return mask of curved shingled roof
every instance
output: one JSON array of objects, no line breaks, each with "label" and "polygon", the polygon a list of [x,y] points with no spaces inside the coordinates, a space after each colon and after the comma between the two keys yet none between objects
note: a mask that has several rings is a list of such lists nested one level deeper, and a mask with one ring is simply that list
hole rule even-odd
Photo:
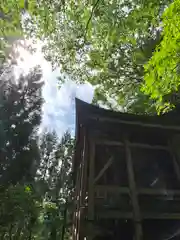
[{"label": "curved shingled roof", "polygon": [[84,133],[83,130],[82,125],[89,126],[88,123],[92,122],[91,128],[95,122],[101,125],[101,122],[105,123],[116,124],[121,124],[127,127],[129,126],[137,128],[137,127],[150,128],[148,129],[154,128],[155,131],[157,129],[162,131],[166,130],[176,132],[180,132],[180,117],[175,113],[171,112],[160,116],[156,115],[152,116],[144,115],[140,115],[125,113],[104,109],[94,105],[85,102],[78,99],[76,99],[76,139],[75,154],[73,162],[73,167],[76,172],[76,168],[81,157],[81,149],[84,141],[82,137]]},{"label": "curved shingled roof", "polygon": [[147,127],[152,125],[159,127],[164,126],[164,128],[173,128],[178,129],[178,127],[180,131],[180,116],[174,115],[176,114],[169,113],[162,115],[156,115],[152,116],[144,115],[139,115],[127,113],[124,113],[111,110],[104,109],[94,105],[90,104],[78,99],[76,99],[76,116],[78,120],[79,124],[82,121],[86,121],[86,119],[94,119],[96,118],[103,121],[116,122],[137,125],[142,125],[147,126]]}]

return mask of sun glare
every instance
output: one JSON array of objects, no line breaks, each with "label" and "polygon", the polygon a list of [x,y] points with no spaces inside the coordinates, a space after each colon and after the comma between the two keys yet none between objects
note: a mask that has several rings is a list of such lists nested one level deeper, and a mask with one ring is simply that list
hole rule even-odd
[{"label": "sun glare", "polygon": [[13,54],[16,62],[16,64],[14,67],[14,72],[16,77],[18,78],[20,74],[28,74],[32,69],[38,65],[41,67],[43,74],[47,69],[47,64],[49,70],[49,64],[44,58],[41,50],[42,48],[42,44],[41,42],[37,42],[35,43],[31,40],[22,40],[17,43],[16,44],[13,50]]}]

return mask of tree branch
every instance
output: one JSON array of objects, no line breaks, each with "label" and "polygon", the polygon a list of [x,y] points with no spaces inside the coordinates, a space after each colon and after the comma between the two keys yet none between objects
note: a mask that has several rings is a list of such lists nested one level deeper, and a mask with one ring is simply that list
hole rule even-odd
[{"label": "tree branch", "polygon": [[92,9],[91,14],[87,22],[85,30],[84,39],[86,39],[86,35],[88,30],[89,24],[92,18],[94,12],[97,6],[100,1],[101,0],[97,0]]}]

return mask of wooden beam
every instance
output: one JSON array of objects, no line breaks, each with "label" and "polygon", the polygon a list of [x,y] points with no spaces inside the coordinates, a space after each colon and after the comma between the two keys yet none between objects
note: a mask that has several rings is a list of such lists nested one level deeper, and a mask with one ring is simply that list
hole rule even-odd
[{"label": "wooden beam", "polygon": [[88,181],[89,179],[88,196],[88,220],[94,220],[94,164],[95,160],[94,162],[95,154],[95,146],[92,140],[90,143],[90,151],[89,155],[90,153],[89,160],[89,177]]},{"label": "wooden beam", "polygon": [[111,210],[106,210],[104,211],[98,211],[96,212],[96,216],[101,219],[132,219],[133,217],[133,213],[129,212],[125,212],[114,210],[115,211]]},{"label": "wooden beam", "polygon": [[[96,216],[101,219],[132,219],[133,217],[133,213],[129,212],[125,212],[114,210],[106,210],[104,211],[98,211],[96,212]],[[180,213],[142,213],[142,219],[179,219],[180,221]]]},{"label": "wooden beam", "polygon": [[[162,150],[169,151],[169,147],[168,146],[154,145],[139,143],[133,142],[135,143],[129,142],[129,146],[132,147],[142,148],[149,149],[153,149]],[[120,146],[124,146],[124,143],[123,143],[119,141],[114,141],[103,139],[95,139],[95,143],[101,145],[105,145]]]},{"label": "wooden beam", "polygon": [[[174,148],[173,143],[169,141],[169,145],[170,151],[172,158],[174,169],[176,175],[179,182],[180,182],[180,168],[178,162],[177,153],[176,155],[176,150]],[[178,147],[179,149],[179,146]]]},{"label": "wooden beam", "polygon": [[76,201],[75,202],[74,217],[74,239],[76,240],[79,232],[79,220],[77,215],[79,208],[79,202],[80,204],[79,197],[80,181],[80,170],[79,172],[80,165],[77,170],[76,179],[75,197]]},{"label": "wooden beam", "polygon": [[[138,188],[137,190],[137,194],[146,195],[168,195],[179,196],[180,194],[180,190],[170,189],[161,189],[143,188]],[[95,191],[103,191],[117,193],[128,194],[130,193],[130,189],[127,187],[122,187],[111,185],[96,185],[95,187]]]},{"label": "wooden beam", "polygon": [[169,151],[169,147],[168,146],[154,145],[145,144],[139,143],[129,143],[129,146],[132,147],[138,148],[153,149]]},{"label": "wooden beam", "polygon": [[135,178],[133,169],[133,165],[132,161],[130,148],[129,143],[127,137],[125,137],[125,145],[126,155],[127,167],[129,184],[131,199],[132,200],[133,214],[134,217],[133,218],[135,226],[135,240],[142,240],[142,228],[141,221],[140,210],[138,202],[138,197],[136,189]]},{"label": "wooden beam", "polygon": [[120,146],[124,146],[124,143],[120,142],[121,141],[116,141],[103,139],[99,139],[95,138],[95,141],[97,145],[105,145]]},{"label": "wooden beam", "polygon": [[83,126],[83,133],[84,138],[83,145],[82,164],[82,170],[81,183],[81,187],[80,204],[80,210],[79,208],[80,214],[80,218],[79,223],[80,221],[79,238],[81,240],[82,238],[83,240],[85,236],[83,234],[83,228],[82,230],[83,223],[85,219],[84,211],[85,201],[86,194],[87,188],[87,174],[88,158],[88,148],[87,133],[85,128]]},{"label": "wooden beam", "polygon": [[[95,164],[95,145],[91,138],[90,140],[90,144],[89,159],[89,171],[88,188],[88,213],[89,227],[93,232],[93,228],[94,214],[95,214],[94,209],[94,180]],[[92,240],[92,236],[88,236],[88,240]]]},{"label": "wooden beam", "polygon": [[96,185],[95,187],[95,191],[103,191],[116,193],[129,194],[130,192],[129,188],[127,187],[120,187],[112,185]]},{"label": "wooden beam", "polygon": [[113,160],[112,156],[106,163],[95,178],[94,180],[94,184],[100,179],[108,168],[109,168],[113,161]]},{"label": "wooden beam", "polygon": [[136,126],[144,127],[155,128],[171,130],[180,130],[180,127],[177,125],[164,125],[156,123],[148,123],[137,121],[132,121],[134,120],[129,121],[117,119],[104,117],[100,117],[99,115],[92,115],[91,114],[90,119],[97,120],[103,122],[117,123],[129,125]]},{"label": "wooden beam", "polygon": [[76,240],[76,235],[77,221],[76,213],[77,209],[77,184],[76,186],[78,179],[78,172],[76,175],[76,180],[75,185],[76,185],[74,193],[73,209],[73,225],[72,229],[73,235],[72,239],[75,240]]},{"label": "wooden beam", "polygon": [[171,148],[173,152],[176,156],[176,159],[179,166],[180,166],[180,150],[179,146],[180,140],[180,134],[175,134],[171,139]]},{"label": "wooden beam", "polygon": [[89,146],[89,145],[87,132],[85,128],[83,129],[84,131],[84,139],[83,150],[83,154],[82,159],[83,157],[83,162],[82,179],[82,196],[81,207],[83,207],[85,203],[85,199],[87,195],[88,179],[87,175],[88,173],[87,174],[88,168],[88,162],[89,164],[88,160]]},{"label": "wooden beam", "polygon": [[176,219],[180,220],[180,213],[142,213],[142,218],[145,219]]},{"label": "wooden beam", "polygon": [[166,190],[168,189],[156,189],[144,188],[140,188],[138,189],[137,190],[138,194],[149,195],[168,195],[179,196],[180,194],[180,190],[170,189]]}]

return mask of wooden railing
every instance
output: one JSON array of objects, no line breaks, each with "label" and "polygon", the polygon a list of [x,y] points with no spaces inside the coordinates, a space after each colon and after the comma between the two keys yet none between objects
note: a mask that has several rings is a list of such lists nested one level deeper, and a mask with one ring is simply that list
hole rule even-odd
[{"label": "wooden railing", "polygon": [[[126,209],[122,209],[121,202],[119,201],[118,200],[114,207],[113,204],[109,201],[108,203],[108,199],[111,195],[115,203],[117,199],[126,196],[127,200],[129,196],[129,200],[130,198],[130,191],[128,187],[122,187],[107,185],[96,185],[95,188],[95,196],[96,216],[99,218],[111,218],[116,219],[118,218],[133,219],[132,206],[126,204]],[[169,213],[169,208],[164,208],[162,212],[154,211],[155,212],[151,211],[146,210],[146,211],[142,210],[141,205],[140,203],[141,214],[141,218],[144,219],[180,219],[180,190],[175,190],[169,189],[171,190],[161,189],[139,188],[137,190],[137,194],[139,197],[142,196],[146,196],[153,199],[157,197],[158,196],[162,199],[163,195],[165,197],[169,196],[169,203],[173,205],[174,204],[178,205],[177,211],[170,211]],[[176,200],[174,199],[177,198]],[[168,199],[167,202],[168,204]],[[163,203],[165,202],[164,200]]]}]

